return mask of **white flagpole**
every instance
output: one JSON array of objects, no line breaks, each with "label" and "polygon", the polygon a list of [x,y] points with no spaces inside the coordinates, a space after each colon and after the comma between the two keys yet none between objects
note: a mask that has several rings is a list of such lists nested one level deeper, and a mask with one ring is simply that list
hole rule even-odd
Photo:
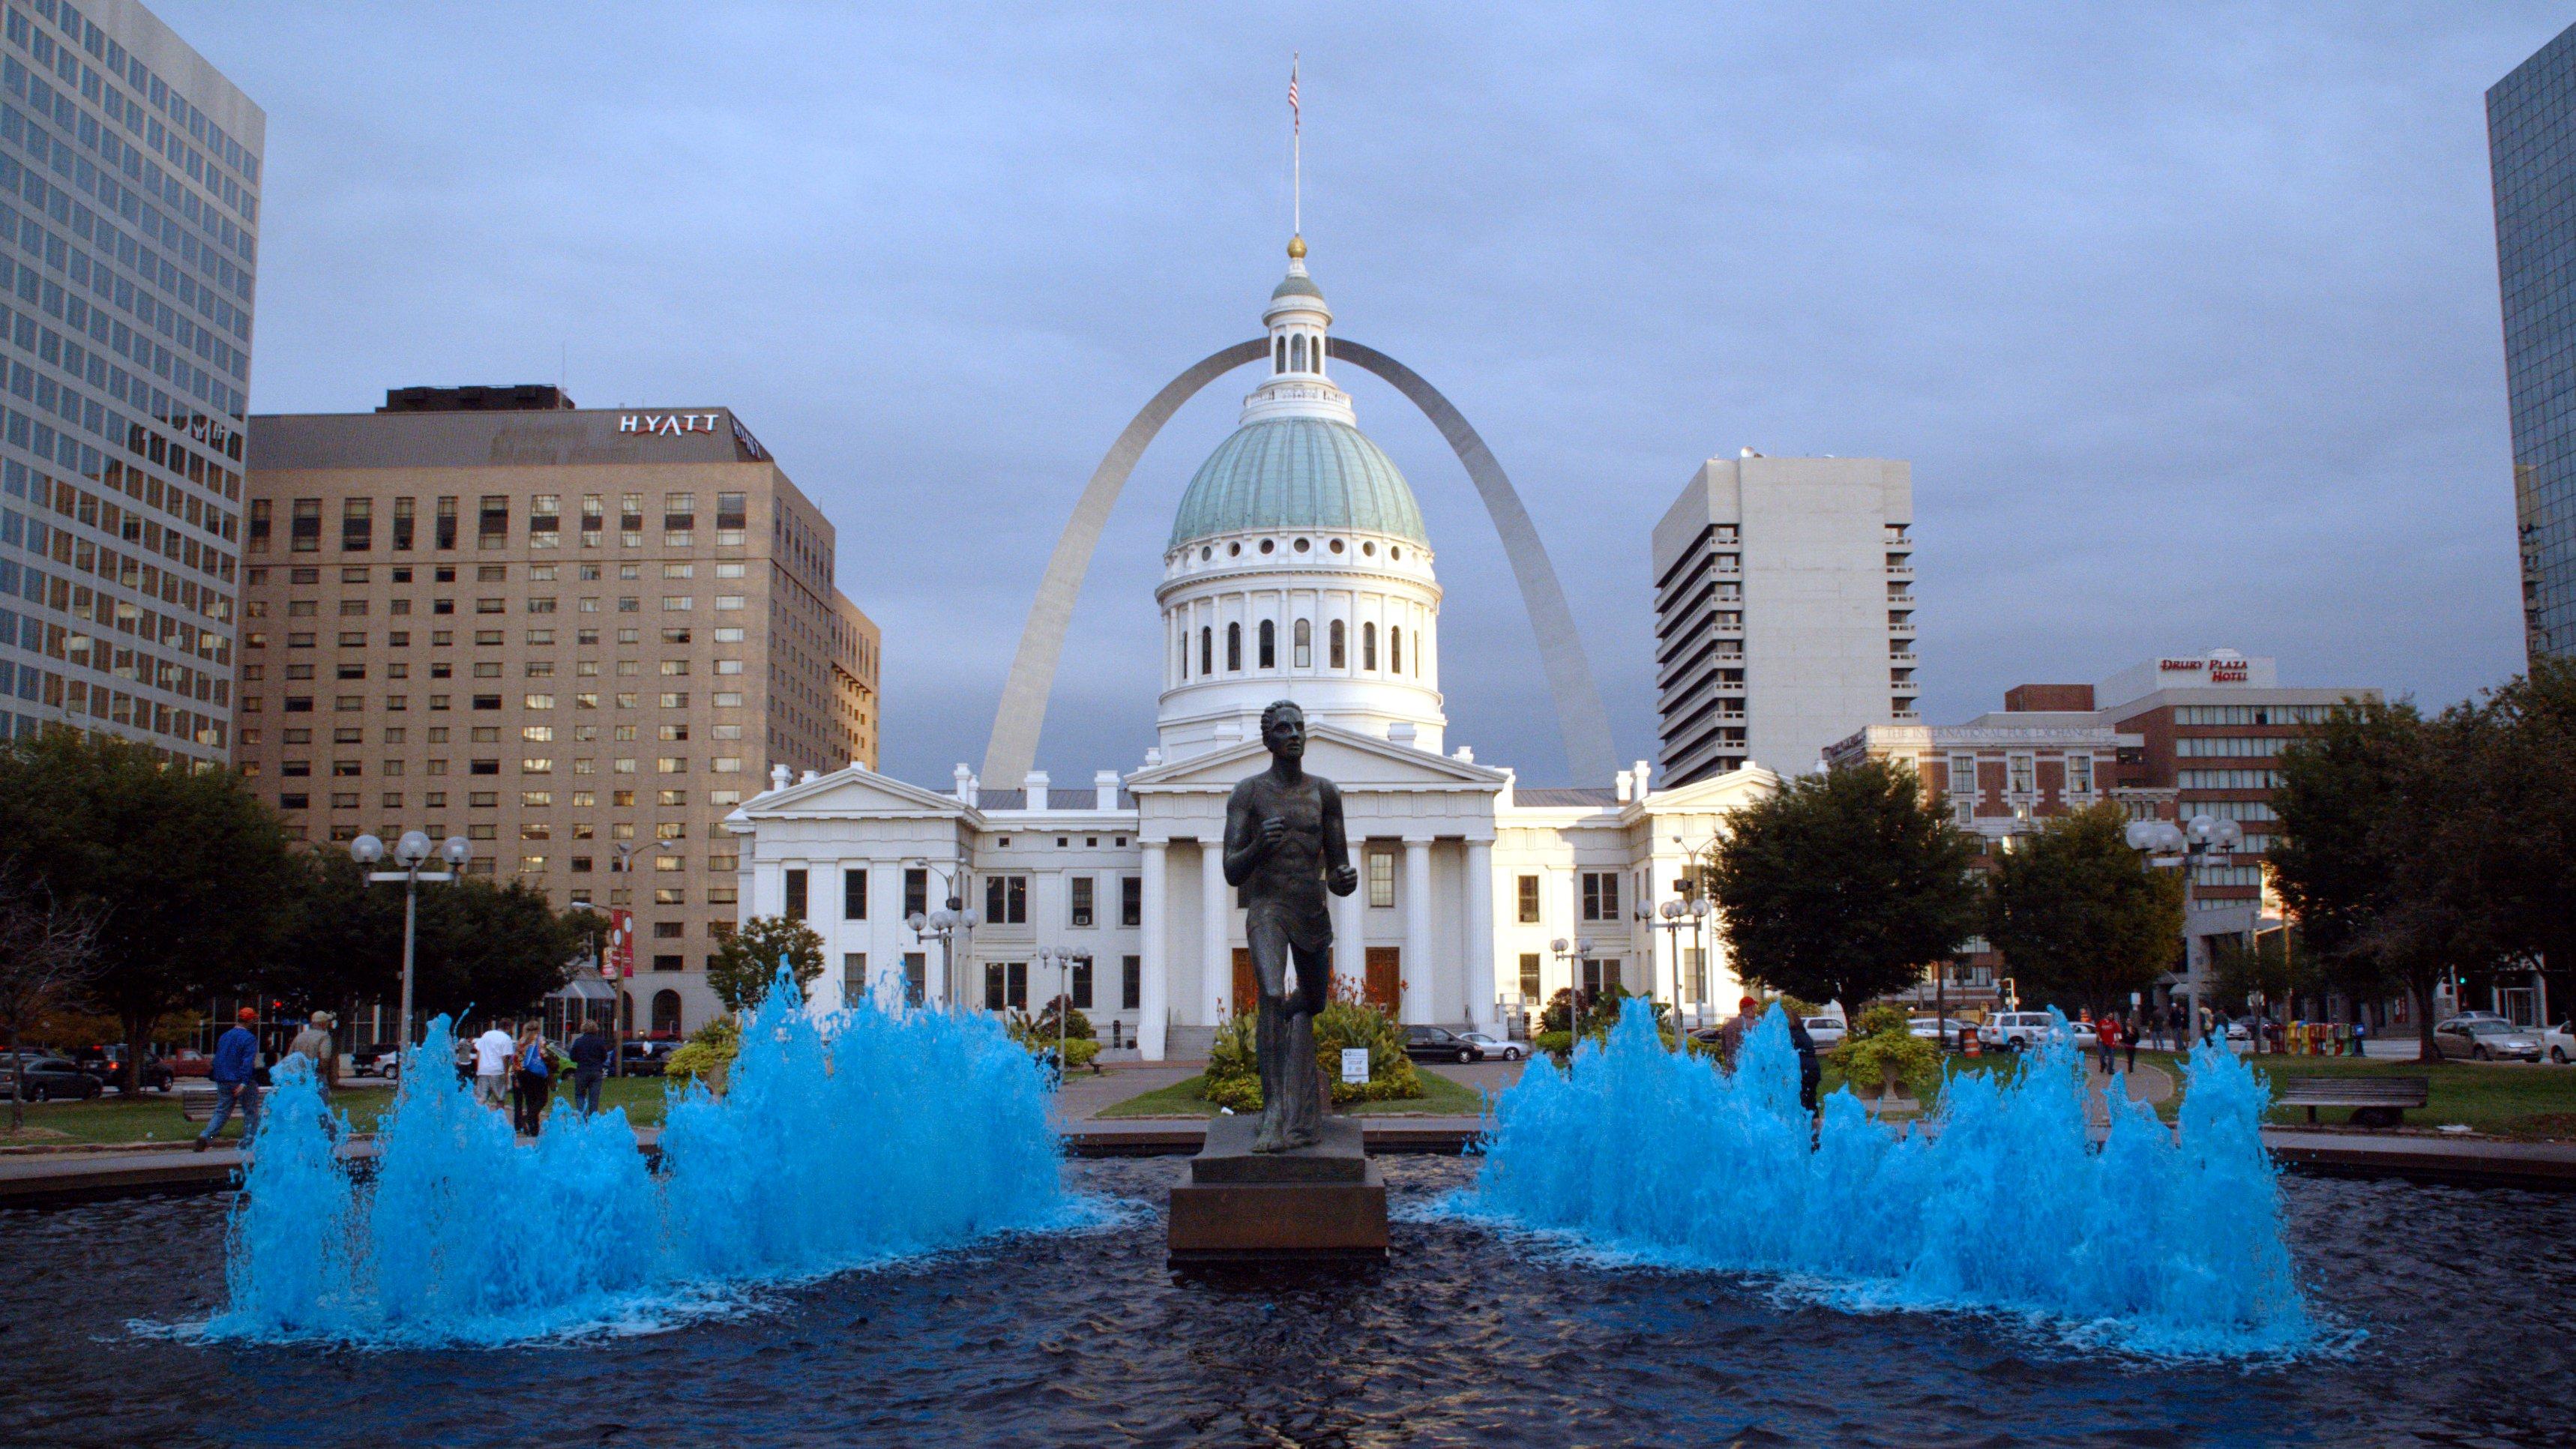
[{"label": "white flagpole", "polygon": [[1297,103],[1298,57],[1292,51],[1292,234],[1302,234],[1302,110]]}]

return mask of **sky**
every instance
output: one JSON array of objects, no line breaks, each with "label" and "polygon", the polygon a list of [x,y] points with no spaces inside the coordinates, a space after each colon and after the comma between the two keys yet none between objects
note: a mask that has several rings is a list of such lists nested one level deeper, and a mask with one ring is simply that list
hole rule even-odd
[{"label": "sky", "polygon": [[[155,0],[155,9],[268,113],[252,413],[372,410],[389,386],[564,381],[582,406],[732,407],[838,526],[838,582],[883,628],[882,768],[943,786],[955,762],[979,762],[1038,576],[1082,485],[1132,413],[1182,367],[1258,331],[1289,229],[1287,69],[1302,56],[1305,236],[1338,333],[1404,359],[1462,408],[1518,485],[1571,599],[1625,759],[1654,758],[1649,531],[1705,458],[1735,453],[1898,457],[1912,462],[1923,719],[1962,721],[2022,681],[2095,681],[2148,657],[2223,647],[2277,657],[2284,684],[2377,687],[2439,706],[2500,682],[2522,666],[2513,505],[2482,92],[2573,19],[2576,5],[1001,6],[332,4]],[[1408,474],[1437,548],[1449,740],[1537,785],[1568,782],[1530,624],[1470,482],[1433,430],[1384,384],[1342,368],[1364,426]],[[1153,734],[1160,554],[1181,489],[1232,426],[1249,373],[1210,386],[1168,426],[1133,475],[1088,575],[1038,757],[1058,782],[1137,768]]]}]

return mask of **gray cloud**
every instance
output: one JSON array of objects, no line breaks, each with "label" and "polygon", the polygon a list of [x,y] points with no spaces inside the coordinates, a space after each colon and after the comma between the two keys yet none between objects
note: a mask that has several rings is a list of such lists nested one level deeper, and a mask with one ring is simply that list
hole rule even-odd
[{"label": "gray cloud", "polygon": [[[1907,457],[1915,463],[1926,717],[1958,719],[2025,679],[2091,680],[2150,654],[2222,644],[2279,656],[2288,682],[2377,685],[2446,702],[2518,669],[2521,637],[2481,92],[2566,22],[2562,7],[1524,7],[1250,7],[336,6],[165,0],[157,8],[270,113],[254,411],[366,409],[397,384],[568,379],[581,402],[732,405],[839,524],[841,585],[886,627],[885,764],[924,781],[979,755],[1036,574],[1081,482],[1132,410],[1180,366],[1254,331],[1286,237],[1284,57],[1303,50],[1311,261],[1346,334],[1404,357],[1470,413],[1522,488],[1574,599],[1626,755],[1653,756],[1646,532],[1701,458],[1735,449]],[[1471,489],[1432,431],[1380,385],[1356,383],[1362,420],[1412,477],[1441,551],[1452,738],[1538,782],[1564,773],[1527,623]],[[1061,780],[1135,762],[1151,731],[1158,552],[1181,484],[1229,428],[1238,387],[1221,385],[1184,412],[1139,469],[1093,569],[1039,759]]]}]

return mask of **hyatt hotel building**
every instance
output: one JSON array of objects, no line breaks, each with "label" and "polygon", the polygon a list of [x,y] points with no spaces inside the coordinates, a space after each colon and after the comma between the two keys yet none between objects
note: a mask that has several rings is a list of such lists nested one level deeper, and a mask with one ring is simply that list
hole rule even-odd
[{"label": "hyatt hotel building", "polygon": [[174,758],[219,764],[230,748],[243,438],[255,286],[265,118],[258,107],[144,7],[129,0],[12,0],[0,9],[0,388],[0,684],[0,736],[63,724],[131,738]]},{"label": "hyatt hotel building", "polygon": [[834,528],[728,409],[576,409],[554,387],[397,389],[375,413],[262,416],[250,421],[235,760],[298,838],[322,844],[416,829],[472,842],[471,872],[544,890],[552,902],[634,911],[634,974],[625,996],[632,1031],[690,1031],[718,1010],[703,969],[738,916],[738,850],[721,823],[781,766],[797,774],[878,763],[878,628],[833,586]]}]

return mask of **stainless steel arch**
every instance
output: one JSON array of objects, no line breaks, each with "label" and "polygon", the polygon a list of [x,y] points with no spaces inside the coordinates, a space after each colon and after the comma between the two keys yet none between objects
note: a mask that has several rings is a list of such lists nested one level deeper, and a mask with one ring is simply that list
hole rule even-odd
[{"label": "stainless steel arch", "polygon": [[[1267,338],[1240,343],[1202,359],[1158,392],[1123,430],[1083,491],[1046,568],[1004,688],[983,764],[982,779],[1001,789],[1016,788],[1033,767],[1044,713],[1082,581],[1118,495],[1145,448],[1181,405],[1219,375],[1269,355]],[[1561,587],[1527,512],[1488,446],[1449,401],[1412,370],[1372,348],[1335,338],[1331,353],[1383,378],[1423,411],[1447,440],[1470,475],[1496,526],[1537,635],[1570,767],[1576,780],[1607,780],[1617,768],[1607,716]]]}]

